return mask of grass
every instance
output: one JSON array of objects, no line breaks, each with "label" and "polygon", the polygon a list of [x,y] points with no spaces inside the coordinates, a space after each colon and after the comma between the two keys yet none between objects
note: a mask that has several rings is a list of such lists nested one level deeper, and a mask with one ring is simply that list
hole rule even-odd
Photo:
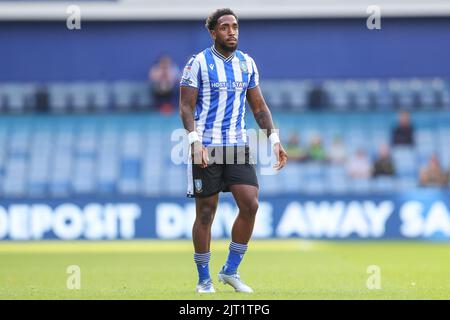
[{"label": "grass", "polygon": [[[227,256],[227,241],[213,241],[211,269],[217,293],[213,295],[199,295],[194,292],[196,281],[196,269],[193,261],[191,241],[140,241],[106,242],[0,242],[0,299],[450,299],[450,244],[410,242],[331,242],[296,240],[256,240],[251,243],[240,269],[241,276],[256,292],[250,295],[233,293],[232,288],[217,282],[216,275]],[[81,289],[69,290],[65,284],[70,275],[66,273],[68,265],[78,265],[81,270]],[[369,290],[365,284],[369,276],[367,269],[370,264],[379,266],[381,273],[381,289]]]}]

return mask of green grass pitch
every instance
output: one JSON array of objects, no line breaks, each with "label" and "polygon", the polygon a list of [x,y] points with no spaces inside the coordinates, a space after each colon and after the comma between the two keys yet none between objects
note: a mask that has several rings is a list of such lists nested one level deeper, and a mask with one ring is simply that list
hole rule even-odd
[{"label": "green grass pitch", "polygon": [[[0,299],[450,299],[450,244],[411,242],[341,242],[290,240],[255,240],[250,243],[249,249],[240,268],[241,277],[255,290],[254,295],[234,293],[231,287],[218,283],[217,274],[227,255],[228,241],[213,241],[211,270],[217,293],[210,295],[201,295],[194,292],[197,277],[192,252],[191,241],[134,241],[110,242],[0,242]],[[66,283],[69,275],[66,268],[71,265],[79,265],[81,272],[81,286],[79,290],[68,289]],[[369,265],[376,265],[380,268],[381,288],[369,290],[366,285],[369,274],[367,270]]]}]

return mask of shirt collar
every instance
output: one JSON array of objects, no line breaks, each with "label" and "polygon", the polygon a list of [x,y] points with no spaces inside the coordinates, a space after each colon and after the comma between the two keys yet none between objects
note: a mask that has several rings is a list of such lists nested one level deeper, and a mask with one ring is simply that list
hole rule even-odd
[{"label": "shirt collar", "polygon": [[214,44],[211,48],[212,53],[221,59],[227,62],[232,60],[234,58],[235,54],[235,52],[234,52],[228,57],[223,56],[218,50],[217,51],[215,47]]}]

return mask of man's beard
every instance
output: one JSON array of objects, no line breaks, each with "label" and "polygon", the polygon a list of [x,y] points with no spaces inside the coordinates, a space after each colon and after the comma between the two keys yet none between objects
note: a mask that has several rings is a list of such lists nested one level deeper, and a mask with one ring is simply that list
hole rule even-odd
[{"label": "man's beard", "polygon": [[233,52],[237,49],[238,44],[237,41],[235,46],[229,46],[224,43],[221,43],[219,42],[217,43],[222,50],[232,53]]}]

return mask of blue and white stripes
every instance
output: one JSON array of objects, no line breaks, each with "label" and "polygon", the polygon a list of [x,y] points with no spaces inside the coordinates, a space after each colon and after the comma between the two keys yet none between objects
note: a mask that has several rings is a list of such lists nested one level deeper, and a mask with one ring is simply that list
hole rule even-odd
[{"label": "blue and white stripes", "polygon": [[196,264],[199,278],[199,282],[205,281],[210,279],[209,267],[209,263],[211,256],[211,252],[206,252],[208,253],[194,253],[194,260]]},{"label": "blue and white stripes", "polygon": [[194,253],[194,260],[196,264],[201,265],[205,265],[209,263],[211,256],[211,252],[206,252],[208,253]]},{"label": "blue and white stripes", "polygon": [[191,58],[185,68],[180,85],[198,88],[198,97],[195,112],[196,128],[200,138],[205,146],[210,145],[218,146],[229,145],[243,145],[247,143],[247,139],[244,120],[246,91],[259,85],[259,78],[257,68],[252,58],[238,50],[227,59],[212,47],[205,50]]},{"label": "blue and white stripes", "polygon": [[229,246],[229,250],[232,252],[234,252],[240,254],[245,254],[246,250],[247,252],[248,245],[236,243],[232,241],[231,241]]},{"label": "blue and white stripes", "polygon": [[230,275],[237,273],[237,270],[243,258],[248,246],[245,244],[241,244],[231,241],[229,247],[229,252],[227,260],[222,270],[225,274]]}]

